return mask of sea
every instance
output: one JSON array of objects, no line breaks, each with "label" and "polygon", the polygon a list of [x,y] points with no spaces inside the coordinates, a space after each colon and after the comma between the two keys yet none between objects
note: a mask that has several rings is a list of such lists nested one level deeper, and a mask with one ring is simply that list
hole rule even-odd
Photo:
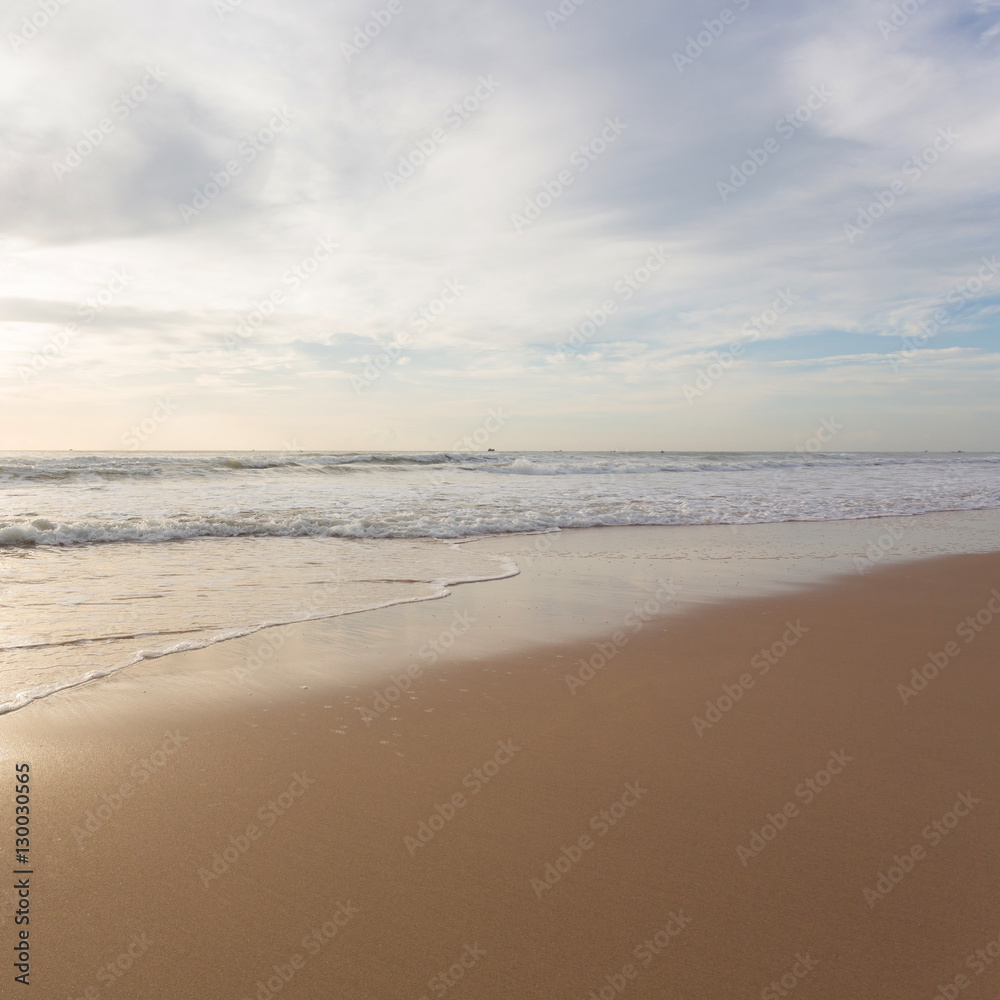
[{"label": "sea", "polygon": [[462,542],[483,537],[627,525],[724,525],[872,519],[1000,508],[1000,453],[835,453],[802,451],[786,453],[517,452],[421,453],[256,452],[118,453],[0,453],[0,714],[150,659],[230,640],[274,625],[333,617],[445,596],[454,584],[501,579],[519,573],[515,557],[463,547]]}]

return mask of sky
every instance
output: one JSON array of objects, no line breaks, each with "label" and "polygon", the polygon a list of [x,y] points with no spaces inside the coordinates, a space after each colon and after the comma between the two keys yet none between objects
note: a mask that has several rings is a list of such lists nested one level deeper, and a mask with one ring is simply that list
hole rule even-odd
[{"label": "sky", "polygon": [[9,0],[0,16],[3,55],[0,271],[0,449],[440,450],[449,448],[643,450],[999,450],[1000,150],[1000,4],[995,0],[703,0],[343,0],[176,0]]}]

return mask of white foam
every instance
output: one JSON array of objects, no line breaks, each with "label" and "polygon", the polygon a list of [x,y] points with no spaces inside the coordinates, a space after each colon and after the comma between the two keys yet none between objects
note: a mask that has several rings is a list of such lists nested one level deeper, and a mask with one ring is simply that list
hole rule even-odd
[{"label": "white foam", "polygon": [[[470,554],[452,544],[433,541],[414,542],[339,543],[335,541],[256,539],[237,543],[237,552],[225,541],[207,540],[165,558],[154,547],[121,548],[114,546],[67,551],[39,550],[44,575],[58,567],[59,583],[40,596],[32,564],[14,566],[7,575],[6,596],[14,615],[0,625],[0,714],[17,710],[41,698],[119,673],[140,662],[207,647],[278,626],[344,616],[402,604],[444,598],[452,586],[507,578],[519,572],[513,559],[498,555]],[[88,587],[90,600],[78,602],[73,620],[60,613],[68,588]],[[141,619],[147,628],[130,632],[119,627],[132,616]],[[326,579],[316,565],[336,565],[337,575]],[[201,580],[206,589],[190,587],[191,580]]]},{"label": "white foam", "polygon": [[197,648],[276,623],[304,620],[301,605],[318,575],[340,588],[316,614],[328,617],[440,595],[446,580],[498,578],[496,565],[469,570],[474,563],[440,540],[593,526],[734,524],[857,519],[1000,507],[1000,454],[866,454],[460,453],[128,453],[0,454],[0,557],[6,615],[0,621],[0,703],[11,706],[182,648]]},{"label": "white foam", "polygon": [[821,454],[796,453],[739,455],[626,453],[412,454],[67,455],[0,456],[0,478],[7,500],[0,514],[0,547],[77,545],[104,542],[158,542],[210,537],[462,538],[476,535],[598,525],[732,523],[857,518],[990,508],[1000,506],[1000,455]]}]

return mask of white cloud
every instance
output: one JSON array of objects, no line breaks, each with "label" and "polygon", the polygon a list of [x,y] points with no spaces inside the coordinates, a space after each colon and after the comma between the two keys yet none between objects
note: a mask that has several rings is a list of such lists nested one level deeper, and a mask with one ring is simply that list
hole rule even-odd
[{"label": "white cloud", "polygon": [[[406,356],[372,391],[400,432],[424,443],[441,382],[486,386],[499,398],[525,399],[525,382],[555,408],[599,407],[634,414],[638,399],[625,386],[676,375],[732,340],[783,288],[792,289],[796,304],[763,340],[912,330],[996,244],[998,126],[993,0],[964,8],[927,5],[885,38],[876,21],[892,7],[853,0],[752,6],[681,75],[669,55],[699,23],[688,4],[638,1],[583,7],[554,34],[535,3],[432,1],[410,7],[349,63],[340,53],[371,5],[245,3],[221,20],[204,0],[169,5],[92,0],[85,11],[72,5],[8,61],[8,87],[0,108],[8,153],[1,171],[6,236],[0,244],[0,333],[8,359],[8,399],[58,406],[104,385],[103,406],[165,384],[210,408],[218,394],[233,417],[258,413],[262,398],[295,391],[284,420],[301,421],[302,437],[320,434],[330,409],[357,405],[349,381],[364,358],[407,333]],[[74,343],[28,386],[12,382],[9,371],[123,268],[135,276]],[[849,357],[859,357],[854,376],[893,406],[908,405],[900,388],[850,347],[809,363],[817,379],[839,380]],[[560,344],[609,298],[616,309],[573,365],[555,362]],[[842,229],[896,179],[907,188],[853,245]],[[106,118],[115,126],[72,172],[57,180],[52,165]],[[770,138],[779,144],[725,203],[715,185]],[[659,245],[669,249],[670,261],[626,299],[615,288]],[[948,332],[979,342],[995,328],[995,310],[969,308]],[[122,120],[113,111],[117,97],[145,77],[156,66],[164,79]],[[277,292],[274,314],[234,349],[223,346],[253,309]],[[298,285],[285,279],[326,234],[340,246]],[[608,117],[629,127],[580,169],[573,151],[599,137]],[[499,83],[458,128],[446,116],[484,77]],[[818,86],[833,94],[788,136],[777,128]],[[911,180],[905,164],[928,148],[941,128],[960,136]],[[510,218],[547,187],[552,204],[521,234]],[[384,178],[423,143],[426,160],[392,191]],[[464,290],[422,326],[416,320],[451,280]],[[946,355],[935,350],[921,378],[956,379]],[[19,1],[5,16],[12,31],[32,7]],[[196,188],[206,202],[187,223],[177,205],[194,203]],[[223,184],[212,177],[233,160],[241,169]],[[291,120],[273,135],[266,131],[277,111]],[[765,365],[746,365],[742,377],[764,378]],[[661,403],[653,390],[640,401],[652,414]],[[763,386],[783,370],[777,358]]]}]

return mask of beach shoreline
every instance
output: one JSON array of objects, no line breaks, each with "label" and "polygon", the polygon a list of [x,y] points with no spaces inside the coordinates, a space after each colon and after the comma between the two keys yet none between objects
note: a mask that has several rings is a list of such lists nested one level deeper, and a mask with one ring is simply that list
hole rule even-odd
[{"label": "beach shoreline", "polygon": [[[411,676],[404,666],[324,684],[277,681],[294,658],[314,655],[321,635],[290,644],[245,684],[232,679],[233,664],[211,672],[227,695],[208,698],[158,669],[57,696],[3,717],[5,766],[27,760],[33,773],[35,897],[46,901],[32,916],[32,980],[52,996],[269,996],[434,996],[443,982],[458,995],[574,997],[609,989],[637,996],[753,996],[790,975],[800,996],[927,995],[964,972],[988,994],[995,980],[964,968],[965,957],[997,937],[994,906],[1000,871],[991,840],[1000,801],[995,768],[1000,628],[989,608],[1000,588],[1000,554],[956,555],[889,565],[827,582],[652,614],[592,634],[531,645],[476,640]],[[406,621],[444,611],[457,594],[489,591],[494,607],[520,594],[551,609],[579,598],[573,588],[517,591],[515,579],[461,588],[447,599],[395,611]],[[0,897],[0,935],[12,935],[9,901]],[[187,657],[229,656],[226,644]]]},{"label": "beach shoreline", "polygon": [[[556,644],[600,639],[619,628],[637,607],[649,614],[678,614],[738,597],[776,595],[869,573],[877,567],[950,554],[1000,551],[1000,511],[984,510],[873,519],[716,525],[607,526],[540,533],[491,535],[462,540],[384,540],[376,543],[337,539],[236,539],[223,541],[214,570],[220,585],[217,595],[198,580],[206,556],[197,542],[132,547],[104,546],[86,556],[102,577],[118,574],[121,592],[99,598],[109,607],[132,601],[131,590],[159,589],[179,579],[174,637],[131,640],[117,661],[98,643],[69,644],[64,652],[80,650],[108,675],[69,689],[73,712],[91,704],[91,690],[146,690],[152,683],[163,697],[222,708],[258,685],[266,697],[296,697],[301,689],[358,687],[412,666],[431,669],[482,657],[539,651]],[[263,587],[252,608],[241,597],[228,624],[185,633],[190,617],[224,614],[232,572],[238,572],[241,592]],[[3,669],[27,678],[30,698],[38,678],[47,681],[81,673],[74,665],[19,670],[11,660]],[[57,573],[64,557],[78,564],[79,552],[41,551],[43,573]],[[370,576],[391,578],[350,584],[358,547]],[[73,630],[76,606],[59,608],[58,632]],[[0,690],[11,684],[13,675],[0,670]],[[327,611],[329,602],[356,610]],[[134,660],[147,641],[154,649]],[[445,570],[446,576],[435,579],[431,569]],[[414,559],[424,564],[416,580]],[[147,624],[132,618],[140,634]],[[98,697],[95,710],[108,703]]]}]

